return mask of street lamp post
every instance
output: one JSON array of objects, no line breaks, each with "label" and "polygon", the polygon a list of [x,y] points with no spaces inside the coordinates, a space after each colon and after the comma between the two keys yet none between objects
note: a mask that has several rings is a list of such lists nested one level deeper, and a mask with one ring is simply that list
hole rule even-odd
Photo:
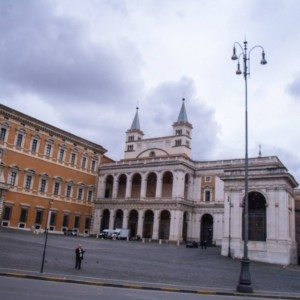
[{"label": "street lamp post", "polygon": [[231,244],[230,246],[231,240],[231,199],[228,195],[229,209],[229,228],[228,243],[228,257],[231,257]]},{"label": "street lamp post", "polygon": [[44,271],[44,265],[46,253],[47,242],[48,238],[49,224],[50,220],[51,208],[53,201],[54,200],[49,200],[48,213],[46,222],[45,235],[44,246],[42,260],[41,266],[40,273],[43,273]]},{"label": "street lamp post", "polygon": [[[248,107],[248,100],[247,79],[250,74],[249,63],[250,65],[250,57],[251,53],[254,49],[259,48],[262,50],[262,58],[260,63],[263,65],[267,64],[265,57],[264,47],[257,45],[248,50],[247,46],[247,42],[245,39],[244,44],[244,48],[239,42],[235,42],[233,48],[233,54],[231,58],[233,60],[238,60],[236,75],[240,75],[243,73],[245,84],[245,186],[244,209],[244,226],[243,230],[244,236],[244,250],[243,257],[241,260],[241,269],[239,278],[239,282],[237,286],[237,292],[252,293],[253,289],[251,283],[250,268],[249,270],[250,261],[248,257]],[[243,60],[243,72],[241,71],[240,66],[240,56]],[[240,47],[240,53],[238,56],[236,53],[236,46]]]}]

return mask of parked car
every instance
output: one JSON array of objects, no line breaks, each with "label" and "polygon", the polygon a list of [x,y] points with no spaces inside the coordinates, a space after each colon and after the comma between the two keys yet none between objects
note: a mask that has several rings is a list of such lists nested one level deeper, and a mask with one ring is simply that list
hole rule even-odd
[{"label": "parked car", "polygon": [[115,230],[104,229],[99,235],[98,237],[104,239],[111,239],[113,234],[115,231]]},{"label": "parked car", "polygon": [[199,245],[198,244],[196,241],[191,241],[193,242],[187,242],[186,244],[186,248],[198,248]]},{"label": "parked car", "polygon": [[78,234],[76,230],[65,230],[64,233],[65,236],[77,236]]}]

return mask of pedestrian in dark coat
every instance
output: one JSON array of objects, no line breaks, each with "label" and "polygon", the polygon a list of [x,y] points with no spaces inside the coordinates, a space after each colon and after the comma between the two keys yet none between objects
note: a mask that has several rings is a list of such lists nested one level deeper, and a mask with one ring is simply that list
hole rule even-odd
[{"label": "pedestrian in dark coat", "polygon": [[75,269],[81,269],[81,263],[83,259],[83,255],[85,251],[83,249],[81,245],[80,245],[76,248],[75,252],[76,260]]}]

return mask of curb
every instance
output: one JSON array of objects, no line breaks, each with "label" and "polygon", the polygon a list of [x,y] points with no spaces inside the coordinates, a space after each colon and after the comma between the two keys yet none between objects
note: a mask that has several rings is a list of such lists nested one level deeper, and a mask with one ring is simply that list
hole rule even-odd
[{"label": "curb", "polygon": [[0,276],[30,279],[55,282],[68,283],[98,286],[119,288],[134,289],[138,289],[154,291],[170,292],[190,294],[208,295],[231,296],[248,297],[259,298],[282,299],[300,299],[299,295],[292,296],[290,295],[285,295],[278,293],[273,294],[266,292],[247,294],[249,293],[241,293],[233,291],[218,291],[201,289],[197,290],[193,289],[185,289],[175,288],[163,286],[152,286],[133,284],[121,284],[109,282],[84,280],[73,279],[65,277],[53,276],[45,275],[41,274],[37,275],[33,275],[19,272],[0,272]]}]

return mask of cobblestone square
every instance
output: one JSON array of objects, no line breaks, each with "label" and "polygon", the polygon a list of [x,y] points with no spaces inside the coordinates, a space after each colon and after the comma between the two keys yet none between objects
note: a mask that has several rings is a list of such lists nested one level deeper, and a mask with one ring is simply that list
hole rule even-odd
[{"label": "cobblestone square", "polygon": [[[49,234],[44,272],[54,274],[89,277],[110,280],[121,280],[133,282],[141,282],[165,284],[204,288],[227,289],[234,290],[238,280],[240,265],[240,261],[221,256],[219,247],[203,249],[189,249],[182,245],[165,244],[104,240],[92,238],[74,237],[68,237]],[[17,231],[0,228],[0,269],[13,269],[40,272],[44,241],[44,234],[36,235],[29,232]],[[285,266],[251,262],[251,273],[253,286],[255,291],[266,291],[300,293],[300,267],[295,265]],[[75,249],[80,243],[86,251],[81,270],[74,270],[75,258]]]}]

